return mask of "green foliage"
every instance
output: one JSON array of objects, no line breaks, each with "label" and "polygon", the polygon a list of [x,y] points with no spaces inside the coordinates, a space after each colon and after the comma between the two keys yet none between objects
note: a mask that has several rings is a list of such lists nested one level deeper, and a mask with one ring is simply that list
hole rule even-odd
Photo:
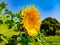
[{"label": "green foliage", "polygon": [[5,9],[7,4],[6,4],[3,2],[1,2],[0,5],[0,14],[2,10]]},{"label": "green foliage", "polygon": [[[1,39],[7,43],[8,43],[9,38],[10,38],[14,35],[18,35],[20,33],[18,32],[15,31],[17,27],[17,25],[13,25],[10,29],[9,27],[10,27],[9,23],[6,22],[8,19],[9,21],[12,20],[11,17],[5,17],[4,15],[0,14],[0,18],[2,19],[3,23],[4,24],[0,24],[0,29]],[[11,25],[13,23],[12,21]],[[5,35],[6,38],[4,38]]]},{"label": "green foliage", "polygon": [[45,18],[42,22],[41,27],[41,31],[43,31],[45,35],[49,36],[50,35],[55,35],[56,34],[56,30],[59,29],[60,26],[58,25],[59,23],[55,18],[47,17],[49,18]]}]

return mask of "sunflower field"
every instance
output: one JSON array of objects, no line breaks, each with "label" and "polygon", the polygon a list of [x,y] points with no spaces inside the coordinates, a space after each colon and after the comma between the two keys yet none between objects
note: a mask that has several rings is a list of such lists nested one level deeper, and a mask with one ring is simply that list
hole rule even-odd
[{"label": "sunflower field", "polygon": [[40,32],[40,26],[41,24],[39,11],[37,9],[34,5],[26,6],[28,7],[24,7],[19,11],[21,12],[14,13],[7,9],[7,4],[3,3],[5,2],[0,2],[0,45],[49,45],[49,44],[45,39],[44,35],[41,33]]}]

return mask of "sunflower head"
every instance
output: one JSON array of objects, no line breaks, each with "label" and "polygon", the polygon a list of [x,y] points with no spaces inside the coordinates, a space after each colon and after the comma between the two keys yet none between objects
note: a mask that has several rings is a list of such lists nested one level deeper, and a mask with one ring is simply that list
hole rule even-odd
[{"label": "sunflower head", "polygon": [[28,34],[32,36],[38,33],[40,26],[40,18],[38,10],[34,7],[36,6],[28,6],[28,7],[23,10],[22,9],[23,15],[22,23],[24,28],[26,28],[26,30],[28,33]]}]

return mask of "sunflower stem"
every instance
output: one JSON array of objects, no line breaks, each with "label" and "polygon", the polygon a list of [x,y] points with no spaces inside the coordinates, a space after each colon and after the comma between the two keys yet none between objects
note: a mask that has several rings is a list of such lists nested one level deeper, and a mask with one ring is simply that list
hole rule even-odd
[{"label": "sunflower stem", "polygon": [[9,42],[2,36],[1,35],[1,39],[7,43]]},{"label": "sunflower stem", "polygon": [[35,37],[38,41],[38,43],[39,41],[41,45],[45,45],[41,42],[43,41],[37,37]]}]

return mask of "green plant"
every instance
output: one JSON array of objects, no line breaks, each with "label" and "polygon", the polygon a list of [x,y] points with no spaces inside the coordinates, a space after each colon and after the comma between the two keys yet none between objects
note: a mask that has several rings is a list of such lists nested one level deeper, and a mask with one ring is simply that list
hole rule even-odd
[{"label": "green plant", "polygon": [[[0,3],[1,6],[0,6],[0,8],[2,8],[2,10],[0,10],[0,45],[44,45],[47,44],[46,40],[45,40],[44,35],[41,34],[39,31],[40,30],[40,20],[39,20],[38,11],[35,8],[34,6],[32,6],[32,9],[27,11],[26,13],[28,14],[29,13],[30,14],[30,18],[29,15],[27,15],[28,16],[27,19],[25,19],[26,24],[25,23],[22,23],[22,20],[24,20],[24,18],[23,18],[25,16],[24,11],[25,9],[21,10],[20,13],[16,13],[15,14],[8,10],[8,9],[5,8],[6,6],[5,3],[3,3],[4,4],[4,8],[2,8],[3,6],[2,3]],[[5,13],[4,14],[1,12],[3,9],[5,9]],[[26,24],[31,26],[31,28],[30,27],[26,27]],[[31,21],[31,25],[27,23],[26,23]],[[33,21],[36,21],[36,24],[32,24],[35,23],[35,22],[33,22]],[[33,10],[33,15],[31,11]],[[31,13],[27,12],[30,11]],[[25,24],[25,26],[23,27],[24,24]],[[33,30],[34,32],[32,32]],[[34,15],[34,14],[36,14]],[[34,17],[34,16],[36,16]],[[30,19],[28,20],[28,19]],[[33,19],[31,20],[31,19]],[[32,21],[32,20],[34,20]],[[36,24],[38,24],[36,25]],[[29,9],[30,9],[30,8]],[[32,14],[32,15],[31,15]],[[25,17],[26,18],[26,17]],[[29,18],[28,18],[29,17]],[[39,28],[38,28],[39,27]]]}]

